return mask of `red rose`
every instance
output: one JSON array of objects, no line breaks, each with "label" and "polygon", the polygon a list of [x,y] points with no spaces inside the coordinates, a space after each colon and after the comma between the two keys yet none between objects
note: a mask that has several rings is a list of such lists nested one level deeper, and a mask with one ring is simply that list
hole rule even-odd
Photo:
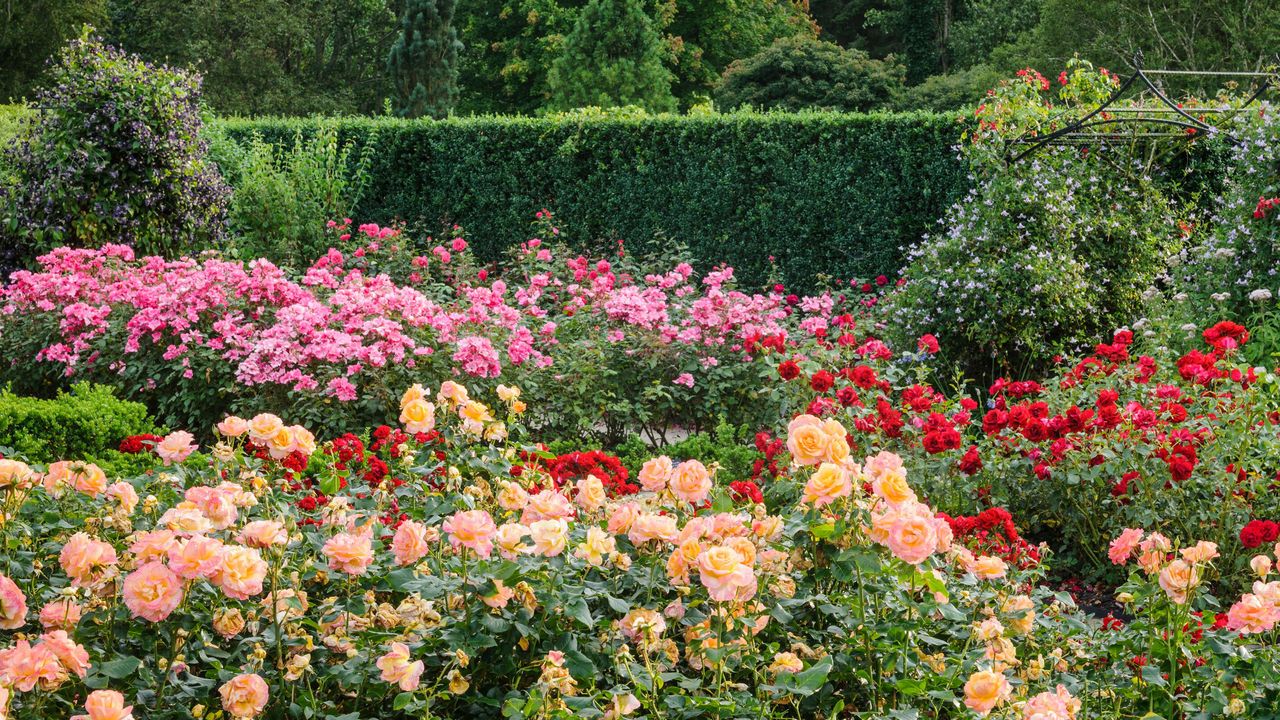
[{"label": "red rose", "polygon": [[930,354],[935,354],[939,352],[939,343],[935,336],[931,334],[926,334],[918,338],[917,346],[919,352],[926,352]]},{"label": "red rose", "polygon": [[823,393],[829,390],[834,384],[835,379],[833,374],[826,370],[820,370],[811,377],[810,384],[812,389],[817,392]]},{"label": "red rose", "polygon": [[798,364],[791,360],[787,360],[779,365],[778,370],[780,376],[783,380],[788,381],[793,380],[801,374]]},{"label": "red rose", "polygon": [[972,475],[978,472],[982,469],[983,465],[976,446],[970,446],[970,447],[958,462],[958,468],[964,475]]}]

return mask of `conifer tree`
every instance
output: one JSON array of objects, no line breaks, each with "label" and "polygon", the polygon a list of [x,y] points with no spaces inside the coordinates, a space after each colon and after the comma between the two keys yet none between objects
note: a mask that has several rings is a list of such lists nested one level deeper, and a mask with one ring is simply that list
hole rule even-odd
[{"label": "conifer tree", "polygon": [[451,112],[457,100],[458,54],[462,46],[453,23],[457,0],[407,0],[401,22],[401,35],[391,49],[388,61],[394,96],[393,105],[397,115],[409,118],[428,116],[441,119]]},{"label": "conifer tree", "polygon": [[592,0],[581,13],[566,40],[562,53],[553,63],[548,78],[552,107],[565,110],[588,106],[611,107],[634,105],[653,111],[674,110],[675,103],[671,90],[671,74],[663,64],[663,45],[655,24],[645,11],[642,0]]}]

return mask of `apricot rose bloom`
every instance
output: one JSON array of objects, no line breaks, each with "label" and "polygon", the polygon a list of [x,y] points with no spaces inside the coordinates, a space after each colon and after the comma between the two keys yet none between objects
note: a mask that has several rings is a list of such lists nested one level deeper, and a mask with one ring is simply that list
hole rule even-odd
[{"label": "apricot rose bloom", "polygon": [[1114,565],[1124,565],[1138,547],[1143,537],[1143,530],[1135,528],[1126,528],[1120,535],[1111,542],[1108,552],[1109,558]]},{"label": "apricot rose bloom", "polygon": [[0,574],[0,629],[11,630],[20,628],[26,623],[27,605],[25,595],[17,585],[6,575]]},{"label": "apricot rose bloom", "polygon": [[240,600],[245,600],[263,591],[263,582],[269,567],[257,549],[236,545],[229,545],[222,552],[220,565],[211,579],[229,598]]},{"label": "apricot rose bloom", "polygon": [[237,416],[229,416],[217,424],[216,429],[223,436],[229,438],[233,438],[241,436],[250,431],[250,422]]},{"label": "apricot rose bloom", "polygon": [[1159,585],[1173,602],[1177,604],[1186,604],[1190,591],[1198,585],[1200,575],[1199,570],[1196,566],[1181,559],[1176,559],[1168,564],[1159,574]]},{"label": "apricot rose bloom", "polygon": [[417,689],[420,683],[420,677],[425,668],[423,661],[411,661],[411,655],[409,649],[403,642],[393,642],[390,650],[376,661],[376,665],[381,671],[381,678],[384,682],[397,684],[403,692],[411,692]]},{"label": "apricot rose bloom", "polygon": [[341,532],[326,541],[322,550],[323,554],[328,558],[331,569],[351,575],[363,575],[372,563],[373,559],[372,539],[368,534],[359,533]]},{"label": "apricot rose bloom", "polygon": [[403,566],[415,563],[428,554],[430,547],[430,541],[427,527],[422,523],[411,520],[406,520],[396,530],[391,545],[391,549],[397,565]]},{"label": "apricot rose bloom", "polygon": [[399,418],[400,423],[408,434],[428,433],[435,428],[435,405],[419,397],[403,404]]},{"label": "apricot rose bloom", "polygon": [[673,461],[668,457],[664,455],[649,459],[643,465],[638,476],[641,487],[648,492],[660,493],[665,489],[674,469]]},{"label": "apricot rose bloom", "polygon": [[1042,692],[1029,699],[1023,707],[1023,720],[1074,720],[1081,706],[1080,701],[1072,696],[1063,685],[1058,685],[1055,692]]},{"label": "apricot rose bloom", "polygon": [[71,720],[132,720],[132,706],[125,706],[124,696],[119,692],[111,690],[95,690],[89,694],[85,701],[86,714],[72,716]]},{"label": "apricot rose bloom", "polygon": [[170,433],[155,445],[154,451],[163,461],[166,466],[176,463],[180,463],[187,459],[196,449],[194,437],[191,433],[179,430]]},{"label": "apricot rose bloom", "polygon": [[820,465],[807,482],[804,488],[803,502],[819,507],[832,503],[841,498],[852,495],[853,485],[848,472],[841,466],[833,463],[825,462]]},{"label": "apricot rose bloom", "polygon": [[237,537],[240,543],[254,548],[263,549],[276,545],[286,545],[288,541],[288,535],[281,522],[269,520],[256,520],[243,525]]},{"label": "apricot rose bloom", "polygon": [[708,499],[712,487],[712,483],[708,470],[700,461],[691,459],[683,462],[675,467],[669,480],[670,489],[677,498],[693,505],[700,505]]},{"label": "apricot rose bloom", "polygon": [[93,538],[83,532],[78,532],[71,537],[61,550],[59,556],[60,565],[76,587],[91,587],[99,583],[117,563],[117,554],[110,544]]},{"label": "apricot rose bloom", "polygon": [[34,471],[24,462],[6,458],[0,458],[0,488],[13,487],[24,489],[30,486],[34,478]]},{"label": "apricot rose bloom", "polygon": [[250,439],[255,443],[265,446],[284,426],[283,421],[278,416],[268,413],[261,413],[250,420],[248,430]]},{"label": "apricot rose bloom", "polygon": [[831,440],[820,419],[812,415],[802,414],[793,419],[788,426],[787,448],[797,466],[815,465],[828,459],[828,447]]},{"label": "apricot rose bloom", "polygon": [[493,537],[497,529],[492,517],[484,510],[458,511],[443,523],[442,528],[449,536],[451,545],[456,549],[460,547],[470,549],[483,558],[490,557],[493,547]]},{"label": "apricot rose bloom", "polygon": [[269,690],[265,680],[255,673],[237,675],[219,688],[223,709],[234,718],[254,718],[264,710],[269,699]]},{"label": "apricot rose bloom", "polygon": [[697,558],[697,565],[701,582],[708,589],[710,597],[715,601],[748,600],[754,595],[757,583],[753,569],[745,562],[741,553],[735,548],[725,545],[721,545],[702,551]]},{"label": "apricot rose bloom", "polygon": [[184,596],[183,581],[172,571],[161,562],[152,561],[143,565],[128,575],[124,581],[122,591],[125,604],[135,617],[141,617],[152,622],[160,622],[169,616],[180,604]]},{"label": "apricot rose bloom", "polygon": [[1010,683],[1003,673],[996,672],[992,670],[981,670],[972,674],[964,685],[965,697],[964,704],[980,716],[986,716],[995,708],[1010,697],[1012,690]]}]

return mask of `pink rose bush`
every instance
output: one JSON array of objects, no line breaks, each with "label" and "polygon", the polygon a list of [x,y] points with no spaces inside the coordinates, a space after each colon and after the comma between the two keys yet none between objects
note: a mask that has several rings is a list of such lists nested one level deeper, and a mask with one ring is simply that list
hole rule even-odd
[{"label": "pink rose bush", "polygon": [[[451,381],[397,393],[403,425],[359,439],[347,434],[298,443],[312,431],[266,413],[220,420],[206,451],[133,478],[104,478],[107,488],[126,483],[137,499],[97,490],[96,472],[82,465],[5,464],[12,481],[0,488],[0,541],[18,550],[0,575],[0,698],[11,717],[45,716],[54,703],[91,720],[188,717],[220,711],[227,718],[286,718],[301,707],[314,716],[443,717],[670,717],[727,702],[749,717],[827,716],[846,706],[881,715],[911,709],[926,717],[1002,717],[1047,720],[1182,713],[1276,713],[1275,628],[1280,616],[1272,553],[1258,554],[1250,590],[1220,603],[1211,595],[1223,557],[1218,546],[1132,527],[1098,550],[1132,573],[1121,591],[1122,619],[1090,617],[1042,583],[1047,561],[1028,568],[969,548],[931,505],[910,459],[856,442],[854,430],[833,416],[798,415],[779,440],[794,452],[758,502],[736,493],[719,464],[658,456],[643,464],[639,492],[611,497],[594,475],[557,480],[526,440],[521,390],[509,384],[491,407],[479,390]],[[288,454],[271,453],[282,431],[291,437]],[[373,465],[375,448],[391,451],[385,471]]]}]

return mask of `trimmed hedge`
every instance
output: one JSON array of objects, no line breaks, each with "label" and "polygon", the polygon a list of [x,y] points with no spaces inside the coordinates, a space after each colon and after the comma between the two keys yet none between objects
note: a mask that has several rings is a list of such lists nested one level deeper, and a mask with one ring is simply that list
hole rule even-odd
[{"label": "trimmed hedge", "polygon": [[762,282],[768,274],[768,257],[775,256],[784,277],[798,285],[810,284],[819,273],[842,278],[893,274],[901,265],[902,247],[917,240],[969,186],[968,174],[953,150],[961,131],[953,116],[930,114],[748,113],[633,117],[572,115],[543,118],[480,117],[439,121],[390,119],[272,119],[220,121],[230,140],[243,141],[257,131],[269,142],[286,143],[326,122],[337,126],[341,139],[374,144],[370,184],[354,214],[361,221],[385,222],[396,218],[434,230],[443,222],[459,222],[471,235],[479,257],[490,259],[526,237],[535,211],[549,207],[565,223],[571,240],[583,247],[606,248],[619,238],[641,251],[672,240],[685,243],[704,264],[728,262],[749,282]]},{"label": "trimmed hedge", "polygon": [[120,441],[131,435],[153,432],[156,428],[148,415],[145,405],[117,398],[114,389],[106,386],[76,383],[70,393],[61,393],[54,399],[43,399],[16,395],[5,389],[0,391],[0,446],[11,450],[31,461],[44,463],[63,459],[90,460],[115,455]]}]

